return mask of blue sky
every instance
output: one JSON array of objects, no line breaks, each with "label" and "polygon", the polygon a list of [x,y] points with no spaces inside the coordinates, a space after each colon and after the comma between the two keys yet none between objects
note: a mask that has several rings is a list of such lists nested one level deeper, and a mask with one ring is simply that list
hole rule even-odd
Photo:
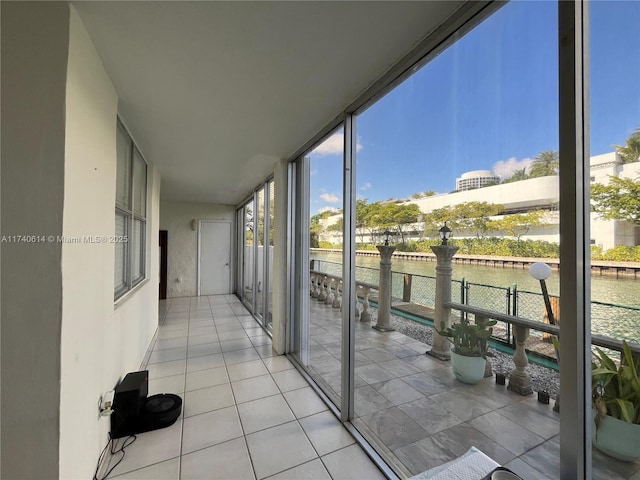
[{"label": "blue sky", "polygon": [[[526,167],[541,150],[558,149],[557,48],[557,3],[549,1],[515,1],[505,6],[380,100],[358,115],[356,124],[358,141],[357,172],[358,196],[372,202],[389,198],[405,198],[414,193],[429,190],[445,193],[455,189],[455,178],[469,170],[488,169],[507,177],[514,169]],[[591,3],[591,155],[610,152],[640,125],[640,0],[619,2],[597,1]],[[311,213],[342,206],[342,172],[341,135],[337,134],[312,152]]]}]

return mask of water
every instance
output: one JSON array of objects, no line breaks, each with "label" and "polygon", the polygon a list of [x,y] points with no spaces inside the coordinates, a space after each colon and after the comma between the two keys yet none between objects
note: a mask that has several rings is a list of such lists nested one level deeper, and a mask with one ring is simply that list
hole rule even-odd
[{"label": "water", "polygon": [[[634,341],[640,343],[640,310],[616,308],[608,305],[601,305],[597,302],[640,308],[640,280],[592,275],[591,280],[592,312],[592,332]],[[528,291],[537,295],[520,293],[519,315],[531,318],[537,318],[526,313],[527,302],[535,302],[535,312],[541,311],[540,283],[529,275],[528,268],[507,268],[453,264],[452,280],[465,280],[470,283],[490,285],[506,289],[516,284],[519,292]],[[435,277],[435,262],[397,259],[393,258],[392,272],[402,272],[431,277]],[[550,295],[559,295],[560,272],[553,271],[551,277],[545,281]],[[379,257],[356,256],[356,265],[375,269],[379,269]],[[341,263],[341,255],[327,252],[312,252],[311,258],[333,262]],[[487,308],[504,311],[505,300],[501,297],[483,305]],[[371,272],[366,281],[377,284],[377,272]],[[472,287],[471,291],[480,294],[483,287]],[[398,296],[395,285],[396,281],[394,275],[394,296]],[[414,276],[414,290],[417,281]],[[495,292],[487,292],[488,297]],[[433,293],[429,291],[429,296],[433,297]]]}]

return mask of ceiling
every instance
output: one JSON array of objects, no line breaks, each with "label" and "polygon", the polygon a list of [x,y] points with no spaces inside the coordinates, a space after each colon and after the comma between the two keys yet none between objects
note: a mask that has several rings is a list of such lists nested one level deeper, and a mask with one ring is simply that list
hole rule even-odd
[{"label": "ceiling", "polygon": [[73,3],[90,35],[120,98],[120,114],[146,158],[160,169],[162,177],[162,199],[236,205],[273,171],[273,165],[278,159],[289,158],[460,6],[461,2],[408,1],[242,2],[195,1],[169,2],[126,2],[78,1]]}]

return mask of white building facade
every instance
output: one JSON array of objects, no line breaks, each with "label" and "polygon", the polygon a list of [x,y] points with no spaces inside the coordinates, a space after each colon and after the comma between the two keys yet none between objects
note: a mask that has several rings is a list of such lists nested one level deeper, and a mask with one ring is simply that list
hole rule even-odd
[{"label": "white building facade", "polygon": [[[559,242],[559,218],[557,214],[559,195],[558,176],[546,176],[515,182],[409,200],[406,203],[416,203],[422,212],[426,213],[436,209],[468,202],[485,202],[504,205],[506,213],[520,213],[533,210],[547,210],[551,213],[545,217],[544,221],[548,226],[534,228],[521,238],[525,239]],[[632,246],[640,244],[640,227],[625,221],[599,219],[596,214],[591,213],[591,244],[599,246],[605,251],[619,245]],[[617,152],[604,153],[590,158],[591,183],[607,184],[611,176],[617,177],[640,178],[640,162],[623,164]],[[462,178],[478,172],[469,172],[462,175]]]},{"label": "white building facade", "polygon": [[477,170],[464,173],[460,177],[456,179],[456,190],[460,191],[474,189],[497,183],[500,181],[500,177],[496,175],[490,170]]}]

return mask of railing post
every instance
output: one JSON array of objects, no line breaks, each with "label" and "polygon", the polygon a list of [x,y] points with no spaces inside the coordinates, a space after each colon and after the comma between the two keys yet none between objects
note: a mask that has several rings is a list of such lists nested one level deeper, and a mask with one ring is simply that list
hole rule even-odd
[{"label": "railing post", "polygon": [[[518,308],[518,288],[516,282],[512,286],[512,298],[511,315],[517,316]],[[511,323],[507,324],[508,341],[511,345],[515,345],[515,340],[512,335],[512,328]]]},{"label": "railing post", "polygon": [[402,297],[403,302],[409,302],[411,301],[412,279],[413,275],[411,274],[406,274],[405,272],[404,276],[403,291],[403,299]]},{"label": "railing post", "polygon": [[310,295],[312,298],[316,298],[318,294],[316,289],[317,283],[317,274],[312,272],[310,276]]},{"label": "railing post", "polygon": [[333,277],[328,277],[327,280],[327,291],[324,304],[332,305],[334,293],[333,295],[333,287],[335,280]]},{"label": "railing post", "polygon": [[[489,318],[481,315],[475,314],[475,323],[482,328],[484,328],[489,320]],[[484,377],[486,378],[493,376],[492,364],[489,357],[486,358]],[[485,341],[488,342],[488,340]]]},{"label": "railing post", "polygon": [[325,284],[327,279],[326,275],[321,275],[320,282],[320,286],[319,293],[317,297],[318,301],[324,301],[326,298],[326,293]]},{"label": "railing post", "polygon": [[533,393],[531,380],[526,370],[528,364],[528,360],[525,349],[525,343],[529,335],[529,328],[521,325],[514,325],[515,336],[516,340],[516,348],[513,356],[515,365],[515,369],[510,373],[508,389],[525,396]]},{"label": "railing post", "polygon": [[338,279],[336,279],[336,286],[334,294],[334,297],[332,305],[333,308],[340,308],[342,303],[342,299],[340,293],[341,291],[342,281]]},{"label": "railing post", "polygon": [[363,286],[363,310],[360,316],[360,322],[371,322],[371,315],[369,311],[369,301],[370,287],[367,286]]}]

